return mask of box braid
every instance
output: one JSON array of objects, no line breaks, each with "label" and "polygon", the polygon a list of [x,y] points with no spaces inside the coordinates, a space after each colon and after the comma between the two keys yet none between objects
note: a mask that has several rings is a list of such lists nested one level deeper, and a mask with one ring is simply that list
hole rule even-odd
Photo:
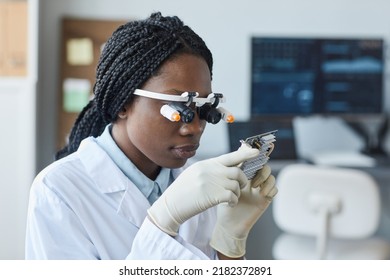
[{"label": "box braid", "polygon": [[187,26],[177,17],[165,17],[159,12],[152,14],[148,19],[137,21],[131,21],[119,27],[107,41],[103,50],[97,67],[95,84],[93,89],[94,97],[83,109],[77,118],[70,134],[68,144],[55,155],[57,160],[77,150],[81,141],[90,136],[96,137],[100,135],[107,124],[115,121],[119,112],[128,104],[132,102],[134,89],[140,88],[150,77],[159,75],[159,68],[162,63],[184,53],[196,55],[204,58],[212,75],[213,58],[211,53],[204,42],[191,28]]}]

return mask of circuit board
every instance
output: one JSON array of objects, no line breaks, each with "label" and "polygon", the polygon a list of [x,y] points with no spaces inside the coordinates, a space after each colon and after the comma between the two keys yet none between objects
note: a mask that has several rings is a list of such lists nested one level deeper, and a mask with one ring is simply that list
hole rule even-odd
[{"label": "circuit board", "polygon": [[242,163],[241,168],[249,180],[250,180],[256,175],[257,171],[261,169],[268,161],[270,157],[268,156],[271,154],[274,147],[274,143],[276,140],[276,135],[277,130],[273,130],[268,132],[253,136],[241,141],[243,143],[245,143],[253,148],[260,149],[260,154],[256,157],[252,159],[246,161]]}]

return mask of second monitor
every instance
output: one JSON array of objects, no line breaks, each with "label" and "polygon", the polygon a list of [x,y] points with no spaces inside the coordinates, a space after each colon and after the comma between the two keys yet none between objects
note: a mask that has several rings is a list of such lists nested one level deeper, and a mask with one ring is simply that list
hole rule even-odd
[{"label": "second monitor", "polygon": [[283,37],[252,37],[251,101],[251,113],[252,117],[260,115],[299,115],[322,114],[370,114],[382,112],[384,80],[384,44],[383,39],[373,38],[305,38]]}]

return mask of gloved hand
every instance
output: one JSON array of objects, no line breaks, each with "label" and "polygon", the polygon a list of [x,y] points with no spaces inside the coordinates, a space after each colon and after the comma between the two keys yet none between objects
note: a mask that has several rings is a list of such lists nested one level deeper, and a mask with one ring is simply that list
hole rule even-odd
[{"label": "gloved hand", "polygon": [[244,187],[248,182],[245,174],[236,166],[245,160],[258,156],[259,152],[257,149],[242,149],[237,151],[213,158],[195,163],[182,172],[154,204],[148,209],[148,215],[152,222],[162,230],[170,235],[175,236],[181,224],[193,216],[207,209],[220,203],[227,202],[227,204],[233,206],[237,204],[240,193],[240,188]]},{"label": "gloved hand", "polygon": [[266,164],[256,175],[241,191],[238,203],[234,208],[226,204],[221,204],[217,206],[217,222],[210,243],[211,247],[226,256],[233,258],[239,258],[245,255],[246,249],[246,243],[247,237],[252,227],[261,216],[270,204],[273,198],[277,193],[277,189],[275,185],[275,177],[271,173],[271,168]]}]

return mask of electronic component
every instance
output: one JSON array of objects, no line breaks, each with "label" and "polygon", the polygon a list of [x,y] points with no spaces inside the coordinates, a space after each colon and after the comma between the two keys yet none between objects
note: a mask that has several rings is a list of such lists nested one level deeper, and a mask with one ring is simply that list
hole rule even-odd
[{"label": "electronic component", "polygon": [[275,135],[278,130],[274,130],[254,136],[250,137],[245,140],[241,140],[241,143],[244,143],[252,147],[261,150],[258,156],[252,159],[246,161],[242,163],[241,168],[249,180],[253,179],[257,172],[259,170],[269,161],[269,155],[272,153],[274,146],[273,142],[277,140]]}]

